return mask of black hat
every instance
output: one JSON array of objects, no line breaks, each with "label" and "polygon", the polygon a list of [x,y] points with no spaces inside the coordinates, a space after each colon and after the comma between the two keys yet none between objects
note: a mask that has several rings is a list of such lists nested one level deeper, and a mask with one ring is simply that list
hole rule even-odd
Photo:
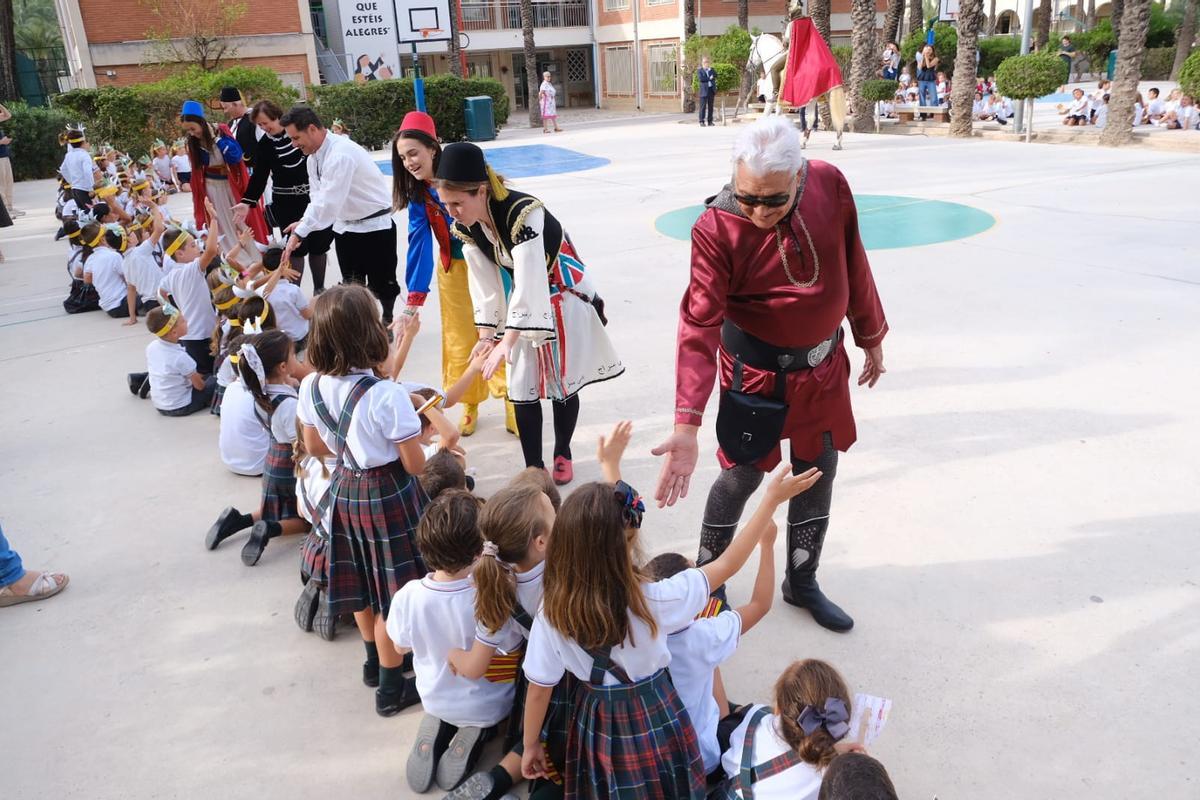
[{"label": "black hat", "polygon": [[488,182],[490,177],[487,163],[483,151],[477,145],[467,142],[451,143],[444,148],[440,157],[435,178],[458,183]]},{"label": "black hat", "polygon": [[235,87],[224,87],[220,90],[219,101],[222,102],[245,102],[245,99],[240,90]]}]

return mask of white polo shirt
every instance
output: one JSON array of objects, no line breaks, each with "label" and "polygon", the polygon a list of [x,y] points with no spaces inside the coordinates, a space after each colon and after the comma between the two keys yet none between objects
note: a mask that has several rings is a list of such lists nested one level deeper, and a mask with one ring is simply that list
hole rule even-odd
[{"label": "white polo shirt", "polygon": [[484,678],[472,680],[453,674],[448,661],[449,650],[457,648],[470,650],[475,636],[474,606],[476,591],[469,578],[447,582],[435,581],[431,574],[419,581],[409,581],[393,597],[387,624],[388,634],[397,646],[412,650],[416,683],[425,713],[456,726],[489,727],[507,717],[512,710],[515,683],[494,683]]},{"label": "white polo shirt", "polygon": [[[483,644],[496,648],[502,652],[509,653],[519,648],[529,637],[531,632],[511,617],[499,631],[490,632],[481,623],[477,625],[475,638]],[[545,562],[542,561],[526,572],[516,574],[516,591],[518,603],[534,618],[541,608]]]},{"label": "white polo shirt", "polygon": [[691,719],[695,729],[706,773],[713,771],[719,765],[721,754],[717,739],[717,727],[722,714],[713,695],[713,670],[735,653],[741,630],[741,616],[735,610],[727,610],[713,617],[695,620],[686,627],[670,634],[666,641],[671,655],[670,670],[673,684]]},{"label": "white polo shirt", "polygon": [[168,259],[164,258],[164,274],[160,287],[174,298],[188,326],[188,332],[180,339],[187,340],[202,340],[210,338],[217,323],[217,316],[211,300],[211,295],[204,272],[200,269],[199,260],[179,265],[172,269],[165,267]]},{"label": "white polo shirt", "polygon": [[[629,638],[611,650],[611,658],[636,682],[651,676],[670,664],[671,656],[667,644],[668,633],[683,627],[705,608],[710,592],[707,577],[698,569],[689,569],[662,581],[641,583],[649,611],[657,622],[657,635],[653,637],[645,621],[630,615],[630,635],[636,646],[631,645]],[[546,619],[543,610],[536,616],[530,636],[523,669],[530,682],[543,686],[556,686],[567,669],[582,681],[590,681],[593,658],[576,643],[551,626]],[[604,685],[613,685],[619,682],[611,673],[605,672]]]},{"label": "white polo shirt", "polygon": [[[816,766],[802,762],[791,768],[753,784],[753,793],[755,800],[817,800],[822,779],[822,773]],[[791,749],[778,733],[778,719],[773,713],[762,718],[755,735],[753,761],[756,767]],[[751,717],[762,705],[754,705],[747,711],[746,716],[730,737],[730,748],[721,756],[721,764],[727,776],[732,779],[740,773],[744,741]]]},{"label": "white polo shirt", "polygon": [[116,308],[126,301],[127,292],[123,269],[123,258],[118,252],[108,247],[100,247],[93,252],[84,263],[84,273],[92,275],[92,281],[99,296],[99,304],[102,310],[108,311]]},{"label": "white polo shirt", "polygon": [[128,250],[124,257],[124,272],[127,283],[134,286],[142,300],[157,300],[157,291],[162,281],[163,271],[158,265],[153,256],[154,243],[148,238],[146,241]]},{"label": "white polo shirt", "polygon": [[[400,384],[387,380],[380,380],[367,390],[352,413],[346,446],[361,470],[378,467],[399,460],[397,444],[420,435],[421,425],[408,392]],[[326,428],[318,419],[312,397],[312,385],[315,380],[330,415],[337,421],[354,385],[362,376],[371,374],[369,370],[357,370],[346,376],[323,376],[312,372],[301,381],[297,416],[303,424],[316,428],[322,440],[333,453],[338,452],[334,432]]]},{"label": "white polo shirt", "polygon": [[154,408],[170,411],[189,405],[192,397],[192,387],[190,376],[196,372],[196,364],[180,344],[168,342],[156,336],[146,349],[147,367],[151,388],[150,395]]},{"label": "white polo shirt", "polygon": [[260,475],[263,471],[270,442],[268,434],[256,413],[256,405],[252,395],[247,391],[240,381],[235,380],[228,385],[221,403],[221,411],[219,419],[219,450],[223,463],[234,473],[247,476]]},{"label": "white polo shirt", "polygon": [[277,327],[285,332],[295,343],[307,336],[310,326],[309,320],[301,316],[301,311],[309,307],[309,298],[299,286],[281,279],[266,298],[274,311]]}]

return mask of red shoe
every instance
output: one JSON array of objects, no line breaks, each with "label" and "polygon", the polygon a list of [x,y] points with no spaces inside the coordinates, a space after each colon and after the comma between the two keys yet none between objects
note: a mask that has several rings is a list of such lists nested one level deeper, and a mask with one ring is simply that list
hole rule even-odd
[{"label": "red shoe", "polygon": [[554,465],[552,476],[553,480],[556,485],[565,485],[573,480],[573,471],[572,462],[567,458],[560,456],[555,456]]}]

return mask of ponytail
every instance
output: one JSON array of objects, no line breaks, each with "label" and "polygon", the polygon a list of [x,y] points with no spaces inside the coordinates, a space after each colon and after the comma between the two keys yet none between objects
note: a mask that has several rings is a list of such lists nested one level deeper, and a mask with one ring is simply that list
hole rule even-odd
[{"label": "ponytail", "polygon": [[284,331],[269,331],[262,334],[244,338],[238,352],[237,370],[242,383],[254,398],[256,403],[269,417],[273,410],[266,388],[270,375],[282,364],[286,364],[291,355],[293,346],[290,338]]},{"label": "ponytail", "polygon": [[502,628],[511,617],[517,603],[515,564],[525,559],[535,537],[549,534],[538,497],[542,492],[534,486],[522,485],[503,488],[491,498],[484,508],[480,518],[480,530],[485,540],[482,557],[476,562],[473,572],[476,594],[475,615],[478,622],[493,633]]}]

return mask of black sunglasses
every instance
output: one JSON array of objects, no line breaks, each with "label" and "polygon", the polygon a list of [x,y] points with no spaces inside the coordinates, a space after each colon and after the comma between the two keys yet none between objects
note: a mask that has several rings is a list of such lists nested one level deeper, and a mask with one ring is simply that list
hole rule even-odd
[{"label": "black sunglasses", "polygon": [[763,196],[747,195],[734,192],[734,199],[741,204],[750,207],[754,207],[761,206],[771,208],[777,208],[786,204],[792,198],[790,193]]}]

